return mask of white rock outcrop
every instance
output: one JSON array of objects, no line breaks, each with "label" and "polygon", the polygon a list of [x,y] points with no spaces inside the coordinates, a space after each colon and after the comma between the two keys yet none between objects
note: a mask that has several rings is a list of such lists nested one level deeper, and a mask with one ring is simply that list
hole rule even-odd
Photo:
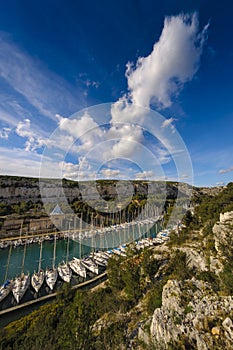
[{"label": "white rock outcrop", "polygon": [[220,221],[215,224],[213,228],[214,238],[215,244],[215,248],[219,256],[223,256],[225,254],[226,250],[233,246],[233,211],[229,212],[227,212],[223,214],[220,214]]},{"label": "white rock outcrop", "polygon": [[150,334],[151,340],[158,350],[169,349],[175,339],[178,343],[184,341],[197,350],[208,350],[216,347],[220,344],[224,344],[224,349],[232,349],[233,329],[231,319],[227,315],[232,314],[233,310],[233,296],[220,297],[212,291],[211,287],[208,283],[191,278],[191,280],[183,281],[169,280],[163,289],[162,298],[162,307],[155,309],[152,319],[150,329]]}]

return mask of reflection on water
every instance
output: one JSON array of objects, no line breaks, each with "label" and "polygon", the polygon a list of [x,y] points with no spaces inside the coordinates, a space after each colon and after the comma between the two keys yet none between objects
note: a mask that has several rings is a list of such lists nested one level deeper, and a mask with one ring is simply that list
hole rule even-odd
[{"label": "reflection on water", "polygon": [[[69,239],[69,251],[67,257],[67,246],[68,240],[66,239],[56,240],[56,265],[63,260],[71,260],[74,256],[77,257],[83,256],[89,254],[92,250],[93,244],[98,247],[104,247],[106,248],[115,247],[143,236],[155,236],[159,229],[159,225],[156,223],[154,227],[147,232],[147,225],[139,225],[129,226],[124,229],[118,230],[113,230],[105,233],[97,235],[93,238],[83,239],[81,245],[78,240],[76,241]],[[31,244],[26,246],[26,251],[24,265],[24,271],[31,274],[38,269],[40,250],[40,244]],[[16,275],[21,273],[24,248],[23,246],[18,246],[20,247],[12,248],[8,270],[7,278],[14,278]],[[44,270],[48,266],[52,266],[54,247],[54,241],[44,241],[43,245],[41,266]],[[9,251],[10,248],[0,250],[0,286],[4,281]],[[95,242],[92,242],[94,238]]]}]

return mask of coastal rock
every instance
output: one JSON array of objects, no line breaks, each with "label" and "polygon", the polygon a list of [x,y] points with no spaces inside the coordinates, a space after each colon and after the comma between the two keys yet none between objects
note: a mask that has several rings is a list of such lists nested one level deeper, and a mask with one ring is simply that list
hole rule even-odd
[{"label": "coastal rock", "polygon": [[[150,337],[152,342],[158,350],[169,349],[172,344],[177,346],[185,343],[198,350],[207,350],[213,348],[221,348],[223,344],[225,349],[232,349],[232,340],[233,332],[232,321],[228,316],[233,310],[233,296],[220,297],[213,291],[208,283],[191,278],[191,280],[181,281],[173,280],[169,280],[163,288],[162,299],[162,307],[155,309],[152,319],[150,329]],[[224,333],[228,334],[227,338]]]},{"label": "coastal rock", "polygon": [[229,212],[227,212],[223,214],[220,214],[220,221],[215,224],[213,228],[215,247],[215,248],[217,252],[220,257],[224,256],[229,247],[232,247],[233,241],[233,211]]},{"label": "coastal rock", "polygon": [[233,342],[233,324],[232,320],[228,317],[223,321],[222,325],[224,329],[227,333],[227,337],[228,335]]}]

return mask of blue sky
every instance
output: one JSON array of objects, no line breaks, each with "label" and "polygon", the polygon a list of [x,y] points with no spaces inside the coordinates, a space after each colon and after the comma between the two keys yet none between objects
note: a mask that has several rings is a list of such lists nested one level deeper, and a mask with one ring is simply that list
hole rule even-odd
[{"label": "blue sky", "polygon": [[[38,176],[41,162],[46,164],[47,176],[59,175],[82,179],[92,178],[97,171],[99,177],[134,178],[164,178],[192,182],[189,154],[192,162],[194,184],[211,186],[233,181],[233,152],[232,141],[233,119],[233,44],[232,39],[233,29],[232,18],[233,4],[229,1],[222,2],[221,7],[218,1],[165,1],[161,3],[153,1],[8,1],[1,5],[0,20],[0,174]],[[138,105],[160,112],[159,116],[151,112],[147,118],[134,108]],[[85,108],[106,103],[109,104],[79,113]],[[101,120],[100,110],[109,116]],[[106,126],[98,127],[104,121]],[[135,124],[141,124],[141,129]]]}]

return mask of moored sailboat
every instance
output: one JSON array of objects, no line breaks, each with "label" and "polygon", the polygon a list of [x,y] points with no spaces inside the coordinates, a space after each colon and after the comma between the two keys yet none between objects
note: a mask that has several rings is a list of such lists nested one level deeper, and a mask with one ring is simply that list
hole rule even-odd
[{"label": "moored sailboat", "polygon": [[0,302],[11,292],[13,284],[13,281],[11,280],[7,280],[0,288]]},{"label": "moored sailboat", "polygon": [[90,257],[86,257],[82,259],[81,262],[84,267],[90,271],[96,274],[98,274],[99,273],[98,266]]},{"label": "moored sailboat", "polygon": [[55,266],[56,252],[56,236],[55,234],[54,246],[53,263],[52,268],[48,267],[46,269],[45,276],[46,282],[50,289],[53,290],[57,280],[58,275],[57,270]]},{"label": "moored sailboat", "polygon": [[107,261],[106,257],[102,256],[104,255],[100,253],[102,252],[95,252],[90,255],[90,256],[93,261],[98,265],[102,267],[106,267],[107,265]]},{"label": "moored sailboat", "polygon": [[33,273],[32,277],[31,278],[31,284],[35,291],[38,293],[39,289],[40,289],[44,281],[45,276],[45,272],[44,271],[41,267],[42,253],[42,242],[41,240],[40,252],[39,263],[38,267],[38,271]]},{"label": "moored sailboat", "polygon": [[28,272],[28,274],[20,273],[22,274],[18,277],[16,277],[13,283],[12,291],[14,296],[17,303],[19,303],[28,288],[30,280],[30,276]]},{"label": "moored sailboat", "polygon": [[12,248],[12,244],[9,249],[8,259],[7,263],[5,276],[4,281],[5,281],[3,285],[0,288],[0,302],[11,292],[13,285],[13,281],[8,279],[7,278],[8,273],[8,269],[10,261],[11,254]]},{"label": "moored sailboat", "polygon": [[86,268],[81,264],[81,260],[77,258],[74,257],[69,263],[70,268],[74,271],[74,273],[78,274],[81,277],[86,278]]},{"label": "moored sailboat", "polygon": [[72,275],[72,272],[68,264],[69,250],[69,234],[68,232],[67,243],[67,247],[66,262],[63,261],[63,262],[58,265],[58,273],[61,279],[65,282],[69,283],[71,279]]},{"label": "moored sailboat", "polygon": [[63,281],[69,283],[71,279],[72,275],[72,272],[68,265],[68,264],[63,261],[63,262],[58,265],[58,271],[59,275]]},{"label": "moored sailboat", "polygon": [[13,282],[12,292],[17,303],[19,303],[22,298],[26,292],[28,288],[30,280],[30,275],[29,273],[27,274],[24,273],[24,264],[26,252],[26,243],[24,246],[24,250],[22,264],[22,268],[21,275],[15,278]]}]

